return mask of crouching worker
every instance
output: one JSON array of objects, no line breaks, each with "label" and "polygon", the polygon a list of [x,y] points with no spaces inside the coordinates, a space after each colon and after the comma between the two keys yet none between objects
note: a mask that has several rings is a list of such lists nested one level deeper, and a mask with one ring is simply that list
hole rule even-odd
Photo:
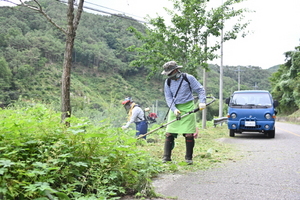
[{"label": "crouching worker", "polygon": [[195,77],[189,74],[183,73],[178,69],[183,67],[177,65],[176,61],[171,61],[164,64],[163,66],[164,72],[163,70],[162,74],[168,77],[165,82],[164,87],[165,97],[167,104],[172,112],[169,113],[168,118],[168,122],[172,121],[175,119],[179,120],[173,123],[169,124],[166,129],[166,138],[164,148],[163,162],[171,161],[171,153],[173,149],[175,144],[174,139],[177,138],[178,134],[183,134],[185,139],[186,147],[185,161],[189,165],[193,163],[193,151],[195,142],[195,138],[198,134],[196,128],[196,117],[195,112],[181,119],[180,116],[194,110],[194,101],[193,92],[197,93],[199,100],[199,109],[202,110],[206,108],[206,95],[203,86],[199,83]]},{"label": "crouching worker", "polygon": [[[124,129],[128,128],[130,124],[134,122],[136,125],[136,137],[140,137],[139,136],[147,133],[148,127],[147,120],[146,122],[144,111],[133,101],[132,101],[131,97],[127,97],[122,103],[124,106],[124,107],[128,114],[128,123],[127,121],[126,125],[122,126],[122,129]],[[146,139],[146,135],[142,138]]]}]

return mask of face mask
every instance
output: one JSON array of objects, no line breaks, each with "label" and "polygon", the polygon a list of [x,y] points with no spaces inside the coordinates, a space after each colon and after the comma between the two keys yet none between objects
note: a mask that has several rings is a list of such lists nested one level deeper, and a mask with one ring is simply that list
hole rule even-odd
[{"label": "face mask", "polygon": [[124,107],[127,113],[128,113],[131,107],[129,103],[124,106]]},{"label": "face mask", "polygon": [[167,77],[170,78],[172,80],[177,80],[179,77],[180,79],[181,73],[179,70],[178,72],[173,74]]}]

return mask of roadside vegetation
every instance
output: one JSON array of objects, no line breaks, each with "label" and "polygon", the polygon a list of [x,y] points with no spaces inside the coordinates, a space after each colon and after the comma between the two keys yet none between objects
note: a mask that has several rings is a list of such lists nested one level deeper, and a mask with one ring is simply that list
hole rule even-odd
[{"label": "roadside vegetation", "polygon": [[300,110],[297,110],[297,111],[293,113],[290,115],[281,115],[277,116],[276,120],[278,121],[290,123],[296,124],[300,124]]},{"label": "roadside vegetation", "polygon": [[[227,125],[213,127],[211,120],[218,115],[219,81],[220,74],[218,64],[207,64],[207,94],[215,97],[217,101],[207,108],[207,129],[201,130],[201,112],[196,113],[200,132],[194,150],[194,164],[189,166],[184,162],[185,146],[183,136],[177,137],[171,163],[163,164],[161,160],[164,140],[164,129],[160,129],[147,137],[147,141],[134,138],[135,133],[134,124],[131,129],[123,130],[119,127],[126,121],[126,113],[121,104],[124,97],[130,96],[142,107],[156,108],[158,116],[157,123],[150,126],[151,130],[163,124],[167,108],[163,93],[163,78],[160,74],[160,64],[155,65],[158,71],[152,71],[149,64],[131,65],[138,58],[139,52],[127,50],[132,46],[140,47],[145,42],[136,38],[132,29],[143,34],[147,32],[146,26],[138,22],[113,16],[102,16],[84,12],[79,26],[74,45],[70,93],[71,97],[72,117],[67,119],[70,124],[69,128],[61,123],[60,100],[63,56],[65,37],[60,33],[39,14],[23,7],[0,7],[0,160],[0,199],[40,200],[89,199],[118,199],[126,194],[142,198],[156,196],[151,183],[153,178],[163,173],[186,173],[191,171],[208,169],[228,160],[240,159],[232,146],[219,141],[228,136]],[[229,97],[231,93],[237,89],[239,84],[242,90],[255,89],[270,90],[275,100],[279,100],[278,115],[281,120],[285,114],[290,116],[286,119],[299,121],[300,89],[300,59],[299,46],[294,51],[286,52],[287,63],[264,70],[258,66],[224,66],[224,98]],[[57,24],[65,26],[64,19],[67,8],[58,1],[40,0],[40,3]],[[195,63],[193,73],[198,76],[201,83],[202,68]],[[166,56],[166,52],[156,51],[161,55]],[[227,106],[225,104],[223,112],[225,116]],[[164,61],[154,56],[160,63]],[[184,65],[183,72],[189,67]],[[239,69],[242,73],[238,74]]]},{"label": "roadside vegetation", "polygon": [[[69,129],[60,122],[60,113],[43,104],[35,103],[26,104],[18,103],[13,106],[0,110],[0,199],[110,199],[117,199],[125,195],[134,195],[138,197],[151,197],[156,196],[151,184],[153,178],[160,174],[173,172],[180,173],[213,167],[215,163],[223,162],[229,159],[234,159],[232,152],[232,147],[219,142],[215,139],[227,137],[227,131],[225,126],[213,127],[209,121],[207,130],[200,130],[199,137],[196,141],[194,160],[195,164],[188,167],[184,161],[185,148],[182,136],[177,139],[172,163],[164,164],[161,161],[164,138],[164,130],[162,129],[148,136],[148,142],[134,138],[135,132],[131,130],[124,131],[120,128],[113,128],[103,120],[101,126],[95,126],[87,118],[78,118],[74,116],[69,119],[71,125]],[[155,124],[152,128],[159,125]]]},{"label": "roadside vegetation", "polygon": [[[72,113],[90,108],[104,113],[107,109],[107,102],[120,101],[127,96],[131,96],[144,107],[153,105],[158,99],[158,106],[165,106],[163,94],[163,85],[164,77],[160,74],[162,65],[157,63],[157,72],[148,77],[151,72],[149,65],[140,65],[130,66],[131,62],[137,59],[138,52],[125,50],[133,45],[138,46],[144,44],[128,28],[133,27],[140,32],[146,32],[146,26],[135,21],[114,16],[105,16],[84,12],[79,25],[74,47],[71,80],[71,97]],[[52,103],[58,105],[56,110],[60,110],[62,68],[65,37],[39,14],[25,7],[0,7],[0,91],[0,106],[5,106],[14,102],[21,98],[28,100],[34,99],[47,103]],[[238,68],[242,71],[240,78],[241,89],[252,89],[254,85],[259,89],[271,90],[269,80],[272,71],[268,69],[263,69],[258,66],[224,66],[224,97],[229,97],[232,91],[237,90],[238,86]],[[38,0],[53,20],[61,26],[65,25],[65,15],[67,7],[58,1]],[[213,63],[208,65],[207,92],[218,99],[219,93],[219,66]],[[202,67],[195,65],[198,70],[193,75],[199,77],[199,81],[203,84],[202,75]],[[188,72],[188,67],[180,62],[184,66],[182,72]],[[164,62],[156,57],[154,58],[159,61]]]}]

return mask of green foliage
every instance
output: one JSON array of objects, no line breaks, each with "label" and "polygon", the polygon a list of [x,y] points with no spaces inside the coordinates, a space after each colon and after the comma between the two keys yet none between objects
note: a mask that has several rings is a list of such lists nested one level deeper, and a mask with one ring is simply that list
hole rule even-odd
[{"label": "green foliage", "polygon": [[[125,113],[120,109],[112,109],[126,96],[131,96],[143,107],[152,107],[158,101],[160,120],[165,114],[166,106],[163,95],[163,87],[164,77],[157,72],[149,82],[145,79],[149,74],[153,60],[161,62],[157,67],[164,62],[163,58],[173,44],[171,38],[181,43],[184,39],[175,35],[170,38],[170,47],[163,41],[164,37],[140,24],[113,16],[111,17],[84,13],[77,34],[73,56],[74,64],[72,69],[71,90],[72,96],[71,101],[73,114],[80,116],[92,117],[94,121],[100,121],[118,113]],[[0,31],[4,40],[0,50],[0,54],[6,59],[1,66],[8,66],[8,70],[12,72],[3,76],[8,80],[3,80],[1,86],[4,90],[1,95],[2,104],[8,104],[19,99],[34,99],[53,104],[59,111],[60,97],[61,66],[64,46],[64,37],[38,14],[22,7],[16,7],[9,9],[2,8],[0,25],[5,28]],[[257,82],[259,88],[264,89],[268,87],[267,79],[269,75],[263,69],[252,67],[244,67],[247,72],[241,73],[241,89],[251,89]],[[145,46],[154,44],[154,48],[167,48],[163,50],[157,50],[153,57],[147,57],[147,53],[142,55],[146,56],[144,65],[138,64],[129,67],[130,62],[136,59],[136,52],[125,51],[126,47],[134,46],[139,47],[143,42]],[[51,17],[60,25],[64,26],[62,18],[66,8],[57,2],[41,1],[41,5],[43,5]],[[225,70],[224,87],[224,96],[227,97],[232,91],[237,89],[237,78],[236,67],[227,66]],[[210,65],[207,93],[219,98],[219,73],[217,68]],[[218,31],[222,25],[219,17],[220,7],[212,13],[205,15],[199,11],[199,15],[203,16],[199,22],[207,17],[212,30]],[[182,16],[178,16],[173,14],[176,20],[174,22],[176,26],[171,28],[171,32],[185,30],[187,35],[190,30],[186,30],[182,24],[186,19]],[[158,18],[155,22],[162,30],[169,31],[169,27],[165,27],[163,19]],[[110,120],[117,127],[125,120],[119,114],[118,119]],[[193,5],[186,5],[181,12],[189,16],[190,9],[194,9]],[[149,39],[142,34],[146,31],[151,35]],[[228,13],[236,11],[227,10],[228,17],[236,15]],[[254,78],[249,79],[248,73],[252,73]],[[141,40],[136,39],[134,34],[138,34]],[[188,71],[191,69],[187,66],[183,70]],[[215,113],[208,113],[211,118]],[[128,27],[135,27],[130,29],[132,32],[128,31]],[[226,72],[227,68],[234,71]],[[224,9],[230,5],[226,3]],[[219,35],[215,31],[212,35]],[[150,47],[145,50],[152,51]],[[182,54],[181,49],[178,54]],[[198,70],[198,74],[203,73]]]},{"label": "green foliage", "polygon": [[1,57],[0,60],[0,72],[1,70],[0,76],[0,80],[4,82],[4,83],[8,83],[5,85],[0,86],[5,90],[5,89],[9,84],[12,78],[12,73],[4,57]]},{"label": "green foliage", "polygon": [[143,42],[143,46],[132,46],[127,50],[139,52],[138,59],[130,63],[133,66],[151,66],[153,75],[157,70],[157,66],[162,66],[166,61],[175,60],[180,64],[185,66],[187,71],[197,77],[196,69],[200,67],[207,68],[207,62],[215,59],[217,56],[215,52],[220,48],[220,44],[217,42],[210,46],[208,40],[209,42],[210,37],[219,37],[224,26],[224,22],[228,20],[237,18],[238,23],[236,23],[230,31],[224,33],[224,41],[236,39],[237,35],[247,27],[248,23],[240,24],[240,22],[243,18],[243,12],[247,11],[244,9],[232,10],[232,5],[241,1],[228,0],[220,7],[209,10],[206,7],[206,1],[188,0],[176,1],[178,0],[173,0],[174,4],[173,10],[167,9],[168,13],[171,17],[171,25],[168,26],[164,19],[161,16],[150,20],[150,24],[145,34],[144,34],[132,27],[128,30],[135,33],[136,37]]},{"label": "green foliage", "polygon": [[66,128],[60,121],[60,114],[40,104],[33,104],[30,106],[23,107],[16,106],[4,110],[0,110],[0,156],[0,195],[1,199],[32,199],[45,197],[52,199],[78,199],[84,197],[93,197],[96,199],[114,199],[114,197],[127,193],[139,193],[142,195],[149,195],[152,191],[150,185],[152,176],[158,173],[162,170],[156,161],[151,158],[147,153],[139,149],[136,139],[127,135],[123,134],[121,128],[110,128],[106,125],[95,127],[86,119],[73,117],[69,119],[72,127]]},{"label": "green foliage", "polygon": [[2,91],[0,95],[0,103],[1,105],[5,104],[4,105],[10,102],[10,95],[9,97],[10,89],[10,85],[12,81],[12,73],[4,57],[0,57],[0,90]]},{"label": "green foliage", "polygon": [[272,74],[272,76],[270,79],[272,86],[272,92],[273,98],[279,100],[280,104],[278,108],[280,114],[290,114],[294,112],[299,109],[300,101],[300,89],[299,91],[300,83],[300,48],[299,46],[293,51],[287,52],[285,53],[287,62],[279,67],[278,71]]},{"label": "green foliage", "polygon": [[[77,32],[73,54],[73,63],[71,79],[71,95],[72,115],[89,117],[94,123],[105,119],[110,120],[114,126],[120,126],[124,121],[124,110],[119,103],[125,96],[132,96],[137,103],[144,107],[151,107],[158,104],[159,120],[163,118],[167,110],[163,94],[164,77],[158,73],[152,73],[151,80],[145,80],[152,68],[151,62],[154,60],[162,62],[154,67],[161,67],[169,48],[163,40],[163,35],[154,34],[142,24],[126,19],[110,16],[95,15],[90,13],[83,13],[81,21]],[[21,99],[26,100],[33,99],[52,104],[56,110],[60,110],[62,66],[65,38],[62,34],[41,16],[29,9],[21,7],[6,8],[0,7],[0,25],[3,29],[0,29],[0,56],[6,59],[1,61],[1,66],[7,69],[0,72],[5,81],[0,79],[2,92],[0,96],[0,101],[5,105]],[[57,24],[65,27],[63,18],[66,11],[66,6],[58,2],[43,0],[40,3]],[[143,44],[148,45],[155,45],[159,48],[167,48],[163,51],[158,50],[153,57],[147,57],[147,53],[139,55],[145,55],[144,64],[136,64],[129,66],[130,62],[137,60],[137,52],[124,50],[133,46],[139,47]],[[209,65],[210,70],[207,85],[207,93],[218,98],[219,94],[219,74],[218,69]],[[237,79],[236,72],[225,74],[231,78],[224,77],[224,96],[229,96],[231,90],[237,88]],[[242,88],[251,88],[254,83],[248,84],[249,77],[241,73]],[[210,20],[215,20],[213,28],[218,29],[220,21],[216,14],[209,16]],[[179,31],[185,29],[181,23],[185,20],[182,16],[176,16]],[[264,73],[258,68],[251,70],[255,77]],[[163,18],[154,23],[158,23],[167,31],[167,27],[163,27]],[[154,36],[143,39],[145,31]],[[260,76],[258,81],[263,82],[269,78]],[[141,40],[136,39],[135,34],[140,34]],[[186,9],[194,9],[192,4]],[[176,37],[180,43],[181,39],[174,35],[174,41]],[[187,66],[182,71],[190,71]],[[209,113],[210,118],[216,113]],[[117,116],[114,120],[109,116]],[[132,27],[132,32],[127,30]],[[198,74],[203,73],[198,69]],[[147,50],[152,51],[150,46]],[[201,76],[198,76],[201,83]],[[259,83],[260,88],[264,87]],[[183,53],[178,51],[178,55]],[[260,71],[255,74],[256,70]]]},{"label": "green foliage", "polygon": [[[207,122],[207,129],[202,130],[199,123],[200,133],[195,145],[194,165],[189,166],[184,162],[185,146],[184,138],[180,135],[176,141],[176,146],[173,152],[173,162],[168,164],[161,163],[161,158],[164,139],[164,129],[160,129],[147,137],[148,141],[152,139],[153,143],[148,143],[144,140],[138,140],[134,139],[135,129],[128,129],[124,131],[119,128],[113,128],[104,119],[99,126],[92,125],[90,121],[85,118],[72,117],[68,119],[71,125],[69,128],[60,122],[60,114],[42,104],[21,101],[6,109],[0,109],[0,199],[111,199],[117,199],[124,195],[134,195],[138,197],[153,197],[157,196],[153,190],[151,183],[152,178],[163,172],[185,172],[211,168],[216,163],[236,158],[230,146],[219,142],[215,139],[226,137],[228,131],[226,126],[214,128],[212,122]],[[160,124],[154,124],[152,128],[158,128]]]},{"label": "green foliage", "polygon": [[[12,95],[6,95],[0,100],[7,104],[18,99],[19,95],[32,97],[33,96],[41,98],[41,94],[29,94],[27,87],[32,89],[32,82],[39,82],[33,79],[28,81],[28,77],[33,77],[40,76],[40,73],[44,73],[45,66],[53,63],[61,65],[63,61],[63,54],[65,46],[65,35],[59,31],[40,14],[30,9],[23,7],[11,7],[13,8],[0,7],[0,28],[0,57],[4,57],[12,74],[11,81],[6,83],[5,87],[7,87],[12,91],[19,91]],[[137,68],[128,66],[130,61],[134,60],[136,53],[128,52],[124,49],[129,46],[136,45],[140,43],[132,34],[126,30],[129,26],[133,26],[142,31],[143,25],[133,21],[119,18],[115,16],[104,16],[87,13],[83,13],[82,19],[78,28],[73,54],[74,65],[80,65],[82,72],[88,71],[92,73],[111,72],[123,75],[140,72]],[[65,4],[56,1],[40,0],[39,2],[43,9],[52,19],[57,24],[64,28],[67,27],[65,22],[67,7]],[[45,101],[52,101],[51,97]],[[59,82],[57,79],[54,83]],[[6,74],[5,77],[10,78]],[[29,4],[34,2],[28,2]]]},{"label": "green foliage", "polygon": [[[174,154],[174,162],[169,165],[160,165],[164,135],[163,128],[150,135],[157,143],[147,143],[143,140],[136,141],[134,128],[124,131],[119,128],[126,120],[126,112],[120,103],[125,96],[132,96],[135,101],[143,107],[151,107],[157,103],[159,119],[157,124],[151,124],[150,129],[158,127],[162,122],[167,110],[163,94],[164,77],[154,71],[150,72],[154,68],[161,67],[164,62],[178,57],[179,61],[186,66],[186,72],[195,70],[201,64],[206,67],[205,61],[215,58],[214,52],[219,48],[219,43],[204,49],[209,35],[218,37],[223,26],[222,12],[225,20],[234,17],[243,17],[243,10],[231,10],[231,4],[241,2],[230,0],[220,7],[206,13],[203,6],[197,7],[198,3],[205,5],[204,1],[198,2],[190,1],[174,2],[178,12],[170,12],[173,17],[173,27],[167,27],[163,18],[152,19],[152,25],[158,27],[157,31],[133,21],[112,16],[105,16],[83,13],[76,37],[74,49],[71,82],[71,100],[73,116],[70,120],[71,125],[68,129],[60,123],[60,99],[63,53],[65,36],[44,19],[40,14],[23,7],[0,7],[0,96],[1,106],[17,101],[14,105],[4,110],[0,110],[0,199],[116,199],[124,194],[134,194],[140,197],[155,195],[151,187],[151,177],[163,171],[173,172],[210,168],[212,164],[231,158],[230,148],[214,140],[228,135],[226,126],[211,129],[212,125],[209,121],[207,130],[202,130],[195,148],[195,164],[188,168],[184,162],[184,140],[178,137]],[[273,96],[281,101],[281,105],[291,105],[297,109],[299,104],[299,49],[287,55],[288,60],[272,78]],[[260,89],[269,90],[270,86],[267,80],[271,73],[276,71],[263,70],[258,67],[226,66],[224,72],[224,96],[228,97],[237,87],[237,68],[241,67],[241,89],[251,89],[256,85]],[[58,1],[40,0],[40,4],[52,19],[62,27],[66,27],[65,20],[66,6]],[[217,98],[219,94],[218,67],[209,65],[207,94],[211,94]],[[224,40],[234,39],[246,28],[247,23],[234,26],[231,31],[225,34]],[[218,115],[218,101],[208,108],[208,120]],[[30,103],[32,99],[52,105],[53,109],[49,109],[40,104]],[[207,31],[199,31],[199,25],[207,25]],[[151,81],[146,81],[149,71],[152,76]],[[286,107],[280,107],[280,111],[288,111]],[[174,43],[180,47],[174,50]],[[192,10],[198,11],[193,15]]]}]

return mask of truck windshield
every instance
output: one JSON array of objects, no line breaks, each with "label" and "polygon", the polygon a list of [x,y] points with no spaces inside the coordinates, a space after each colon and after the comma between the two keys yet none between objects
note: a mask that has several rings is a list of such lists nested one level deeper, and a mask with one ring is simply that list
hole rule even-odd
[{"label": "truck windshield", "polygon": [[232,106],[241,106],[245,105],[258,106],[271,106],[272,104],[271,99],[268,93],[235,93],[231,99],[230,104]]}]

